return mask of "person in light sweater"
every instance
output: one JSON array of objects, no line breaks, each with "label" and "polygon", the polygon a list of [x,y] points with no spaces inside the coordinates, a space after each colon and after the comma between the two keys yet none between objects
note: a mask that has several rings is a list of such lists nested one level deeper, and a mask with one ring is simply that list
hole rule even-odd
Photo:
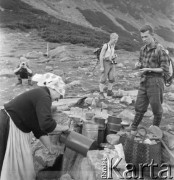
[{"label": "person in light sweater", "polygon": [[104,93],[105,83],[106,85],[108,79],[109,83],[108,81],[108,87],[107,96],[112,96],[114,95],[112,90],[113,84],[115,80],[115,67],[117,55],[115,52],[115,46],[117,42],[119,37],[117,33],[111,33],[110,36],[110,40],[109,42],[104,44],[101,51],[100,56],[100,67],[101,75],[99,87],[100,93],[100,98],[103,99],[105,98]]}]

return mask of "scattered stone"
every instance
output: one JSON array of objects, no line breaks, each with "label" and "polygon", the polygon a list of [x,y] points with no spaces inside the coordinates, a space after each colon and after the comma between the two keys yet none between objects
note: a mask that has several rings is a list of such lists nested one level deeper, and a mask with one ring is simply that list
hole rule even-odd
[{"label": "scattered stone", "polygon": [[60,57],[60,62],[69,61],[71,60],[71,57],[62,57],[61,59]]},{"label": "scattered stone", "polygon": [[172,107],[165,103],[162,104],[163,109],[163,113],[166,114],[168,114],[172,112],[173,114],[174,112],[174,111]]},{"label": "scattered stone", "polygon": [[124,67],[123,63],[118,63],[116,66],[116,67],[123,68]]},{"label": "scattered stone", "polygon": [[53,73],[59,76],[61,76],[65,73],[63,72],[65,71],[56,69],[52,71],[54,72]]},{"label": "scattered stone", "polygon": [[57,57],[61,58],[60,57],[64,58],[62,57],[67,57],[68,55],[67,51],[66,46],[60,46],[54,49],[49,51],[49,57],[53,58]]},{"label": "scattered stone", "polygon": [[170,92],[166,94],[166,98],[170,101],[174,101],[174,93],[172,93]]},{"label": "scattered stone", "polygon": [[117,117],[122,118],[122,120],[127,120],[131,122],[133,121],[135,115],[134,114],[131,110],[127,109],[123,110]]},{"label": "scattered stone", "polygon": [[87,105],[91,105],[93,100],[93,98],[89,97],[85,99],[85,102]]},{"label": "scattered stone", "polygon": [[45,69],[47,71],[53,71],[53,67],[51,66],[46,66]]},{"label": "scattered stone", "polygon": [[121,98],[120,102],[124,103],[128,105],[132,104],[133,100],[130,96],[125,96]]},{"label": "scattered stone", "polygon": [[66,85],[69,85],[71,87],[73,87],[81,85],[81,81],[79,80],[75,80],[77,81],[73,81],[70,83]]},{"label": "scattered stone", "polygon": [[144,117],[149,117],[153,116],[153,115],[152,111],[148,109],[146,113],[145,112]]},{"label": "scattered stone", "polygon": [[117,145],[119,142],[120,136],[116,134],[109,134],[109,136],[108,134],[106,138],[108,143],[112,145]]},{"label": "scattered stone", "polygon": [[86,68],[78,67],[78,70],[88,72],[89,71],[88,68]]},{"label": "scattered stone", "polygon": [[41,52],[35,51],[31,51],[33,52],[30,52],[26,54],[26,58],[31,59],[37,59],[43,56],[43,53]]}]

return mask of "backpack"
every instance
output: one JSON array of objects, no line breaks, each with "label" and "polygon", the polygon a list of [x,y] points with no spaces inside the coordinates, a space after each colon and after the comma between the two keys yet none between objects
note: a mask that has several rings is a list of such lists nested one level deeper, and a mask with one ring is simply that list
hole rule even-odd
[{"label": "backpack", "polygon": [[169,59],[169,74],[170,76],[167,80],[166,78],[165,85],[168,87],[172,84],[174,76],[174,63],[171,57],[168,55]]},{"label": "backpack", "polygon": [[167,49],[163,49],[165,48],[163,46],[159,44],[157,47],[159,48],[156,49],[158,52],[157,51],[157,55],[159,51],[159,50],[163,50],[166,54],[168,56],[169,64],[169,70],[167,74],[167,77],[164,73],[164,78],[165,86],[168,87],[172,84],[174,76],[174,63],[171,57],[170,57]]},{"label": "backpack", "polygon": [[[100,58],[100,54],[102,49],[104,45],[104,43],[99,49],[98,47],[95,51],[94,49],[94,54],[95,54],[97,58],[97,62],[98,62]],[[107,42],[107,47],[106,52],[108,49],[108,44]]]}]

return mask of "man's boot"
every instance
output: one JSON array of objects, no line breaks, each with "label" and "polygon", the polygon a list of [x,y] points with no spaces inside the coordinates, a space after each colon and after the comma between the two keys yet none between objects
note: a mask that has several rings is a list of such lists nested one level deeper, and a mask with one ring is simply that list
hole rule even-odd
[{"label": "man's boot", "polygon": [[114,94],[112,90],[113,84],[113,82],[109,81],[108,87],[107,96],[111,96],[111,98]]},{"label": "man's boot", "polygon": [[114,96],[114,94],[112,90],[108,90],[107,92],[107,96]]},{"label": "man's boot", "polygon": [[136,112],[134,119],[134,120],[131,125],[131,129],[132,131],[136,131],[139,124],[142,120],[144,115],[144,113],[142,113]]},{"label": "man's boot", "polygon": [[160,115],[154,115],[153,125],[158,126],[158,128],[160,124],[162,119],[162,114],[158,114]]},{"label": "man's boot", "polygon": [[99,96],[100,99],[105,99],[104,92],[105,84],[100,83],[99,86],[100,93]]},{"label": "man's boot", "polygon": [[18,79],[18,83],[17,81],[16,85],[21,85],[22,83],[22,79]]},{"label": "man's boot", "polygon": [[99,95],[100,100],[101,99],[105,99],[105,97],[103,92],[100,92]]}]

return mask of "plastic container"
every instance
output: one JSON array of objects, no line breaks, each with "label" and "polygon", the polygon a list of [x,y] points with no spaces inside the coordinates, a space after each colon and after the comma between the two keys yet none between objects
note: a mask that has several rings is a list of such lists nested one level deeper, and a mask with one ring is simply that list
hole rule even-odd
[{"label": "plastic container", "polygon": [[64,143],[67,147],[83,155],[84,156],[86,156],[89,149],[90,150],[96,150],[98,148],[97,143],[96,141],[87,137],[86,137],[83,135],[73,131],[66,133],[62,133],[60,136],[60,142]]},{"label": "plastic container", "polygon": [[98,140],[98,132],[99,126],[97,124],[93,123],[84,123],[83,125],[82,134],[87,137],[96,141]]},{"label": "plastic container", "polygon": [[94,122],[99,125],[99,128],[105,128],[106,124],[105,123],[105,119],[100,117],[94,117]]},{"label": "plastic container", "polygon": [[119,124],[122,122],[122,119],[120,118],[115,117],[117,116],[109,116],[108,119],[108,123]]},{"label": "plastic container", "polygon": [[105,139],[106,135],[106,127],[99,127],[98,132],[98,138],[97,143],[98,141],[98,146],[100,146],[100,144],[105,142],[106,138]]},{"label": "plastic container", "polygon": [[94,121],[97,125],[98,123],[99,128],[98,126],[98,138],[97,143],[98,141],[98,146],[100,146],[100,144],[105,142],[106,130],[106,128],[105,119],[101,117],[94,117]]},{"label": "plastic container", "polygon": [[119,131],[121,130],[122,126],[121,124],[108,123],[107,126],[106,134],[108,135],[109,134],[115,134]]},{"label": "plastic container", "polygon": [[86,120],[92,120],[92,119],[94,115],[94,113],[92,112],[86,112],[85,117]]}]

